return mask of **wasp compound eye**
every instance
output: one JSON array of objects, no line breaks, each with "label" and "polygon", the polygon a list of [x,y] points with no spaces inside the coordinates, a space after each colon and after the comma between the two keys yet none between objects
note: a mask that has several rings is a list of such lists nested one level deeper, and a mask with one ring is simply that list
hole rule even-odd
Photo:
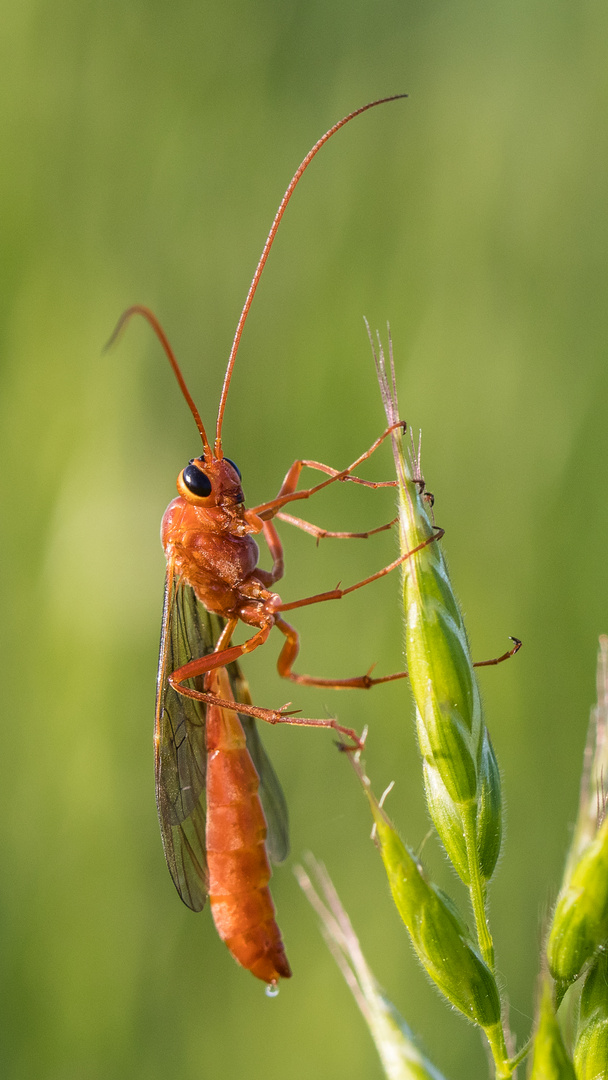
[{"label": "wasp compound eye", "polygon": [[191,493],[199,497],[206,498],[211,494],[212,488],[211,482],[206,474],[193,464],[191,462],[183,471],[183,479],[186,486]]},{"label": "wasp compound eye", "polygon": [[224,460],[228,461],[229,464],[233,467],[239,478],[240,480],[241,476],[241,473],[238,467],[231,459],[225,458]]}]

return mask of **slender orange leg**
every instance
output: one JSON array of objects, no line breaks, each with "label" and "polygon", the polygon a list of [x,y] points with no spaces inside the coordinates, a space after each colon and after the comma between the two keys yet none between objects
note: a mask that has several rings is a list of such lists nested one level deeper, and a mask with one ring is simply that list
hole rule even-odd
[{"label": "slender orange leg", "polygon": [[474,667],[492,666],[497,665],[511,658],[518,652],[522,645],[522,641],[514,636],[510,638],[514,643],[513,647],[498,657],[488,660],[474,663]]},{"label": "slender orange leg", "polygon": [[227,620],[222,630],[214,648],[213,652],[218,653],[222,652],[229,647],[232,636],[238,625],[239,621],[237,618],[232,618]]},{"label": "slender orange leg", "polygon": [[377,482],[375,481],[370,481],[356,476],[352,474],[350,474],[342,478],[344,482],[350,482],[375,489],[378,488],[394,488],[398,487],[398,481],[394,480]]},{"label": "slender orange leg", "polygon": [[267,587],[282,578],[284,573],[284,559],[282,543],[274,525],[271,521],[263,521],[263,534],[270,552],[273,562],[273,566],[271,571],[262,571],[258,568],[256,571],[257,575],[262,579]]},{"label": "slender orange leg", "polygon": [[291,669],[299,651],[299,636],[296,630],[284,620],[277,617],[276,626],[285,636],[286,640],[277,662],[277,670],[281,676],[302,685],[340,689],[367,689],[378,684],[393,681],[407,677],[407,672],[401,672],[376,679],[372,678],[369,673],[363,676],[346,679],[320,678],[297,674]]},{"label": "slender orange leg", "polygon": [[[372,445],[369,449],[344,470],[336,471],[319,463],[310,463],[303,461],[296,461],[288,471],[278,496],[268,502],[252,508],[251,512],[264,520],[274,517],[283,505],[293,501],[310,498],[312,495],[338,480],[346,480],[359,465],[370,457],[373,453],[389,435],[400,427],[403,428],[405,422],[399,421],[388,428]],[[329,478],[321,483],[307,489],[295,490],[301,470],[307,464],[329,474]],[[368,486],[385,486],[373,483]],[[395,486],[395,482],[390,481],[390,486]]]},{"label": "slender orange leg", "polygon": [[[343,532],[326,530],[309,522],[279,511],[277,518],[315,537],[318,545],[321,539],[330,538],[340,539],[357,538],[365,539],[392,528],[400,519],[395,518],[388,523],[365,532]],[[283,546],[272,521],[263,521],[263,532],[274,563],[271,572],[258,569],[255,571],[267,587],[283,577],[284,568]]]},{"label": "slender orange leg", "polygon": [[[294,673],[292,668],[299,650],[299,637],[295,629],[277,615],[275,619],[276,626],[287,637],[276,666],[280,675],[299,684],[330,687],[336,689],[360,688],[367,689],[375,685],[408,677],[406,672],[396,673],[376,679],[372,678],[369,672],[363,676],[346,679],[325,679]],[[386,575],[413,555],[445,534],[443,529],[438,529],[435,533],[410,551],[401,556],[395,561],[369,577],[344,590],[338,589],[306,598],[290,603],[278,605],[275,611],[285,611],[342,597]]]},{"label": "slender orange leg", "polygon": [[[370,672],[362,676],[345,679],[320,678],[294,673],[292,668],[299,651],[299,636],[296,630],[277,615],[276,626],[285,635],[286,640],[277,663],[277,668],[280,675],[299,684],[338,689],[360,688],[367,689],[373,686],[409,677],[408,672],[404,671],[373,679]],[[338,589],[279,606],[276,611],[285,611],[333,599],[340,599],[345,595],[379,578],[384,576],[422,548],[444,535],[444,530],[437,528],[437,532],[415,548],[368,578],[344,590]],[[518,652],[522,643],[518,638],[510,638],[514,643],[514,647],[495,659],[473,663],[475,667],[490,666],[498,664],[510,658]]]},{"label": "slender orange leg", "polygon": [[291,491],[295,491],[300,474],[304,467],[322,472],[334,479],[338,479],[342,481],[347,481],[374,488],[397,487],[397,480],[383,481],[371,481],[356,476],[349,472],[345,477],[344,470],[340,470],[312,459],[298,459],[292,465],[287,473],[277,497],[281,497]]},{"label": "slender orange leg", "polygon": [[278,512],[276,517],[281,520],[308,533],[317,539],[317,544],[321,539],[330,538],[342,539],[351,538],[360,538],[365,539],[371,536],[390,529],[399,519],[395,518],[390,522],[366,532],[338,532],[326,530],[304,520],[282,512]]},{"label": "slender orange leg", "polygon": [[274,609],[278,611],[286,611],[330,600],[338,599],[368,584],[385,576],[412,556],[433,542],[439,540],[444,534],[444,530],[435,525],[436,532],[418,545],[372,575],[345,589],[339,588],[288,603],[279,605]]},{"label": "slender orange leg", "polygon": [[[228,665],[245,654],[253,651],[266,642],[274,621],[271,617],[257,633],[240,645],[227,647],[195,659],[172,672],[169,676],[169,684],[180,694],[224,708],[234,708],[234,704],[207,692],[201,692],[182,685],[184,681]],[[237,620],[232,619],[226,624],[217,645],[227,643],[237,624]],[[243,706],[239,711],[265,719],[269,710],[259,709],[254,706]]]},{"label": "slender orange leg", "polygon": [[[235,706],[234,700],[225,699],[207,691],[201,692],[182,685],[184,681],[226,666],[244,654],[251,652],[265,642],[275,619],[268,621],[256,634],[241,645],[222,649],[192,661],[173,672],[169,677],[169,682],[173,689],[184,696],[226,709],[255,717],[271,724],[284,723],[308,727],[329,728],[351,740],[353,750],[361,748],[361,741],[354,730],[341,725],[333,718],[315,719],[299,717],[288,711],[288,704],[277,710],[272,710],[245,704],[240,702]],[[227,643],[237,624],[237,620],[229,620],[221,634],[218,645]]]},{"label": "slender orange leg", "polygon": [[[297,631],[283,619],[277,618],[276,623],[277,628],[285,635],[286,640],[277,662],[277,670],[281,676],[299,684],[337,689],[368,689],[374,686],[410,677],[408,671],[402,671],[378,678],[373,678],[370,672],[362,676],[343,679],[320,678],[297,674],[291,669],[299,652],[299,636]],[[519,639],[512,638],[515,644],[512,649],[506,652],[499,657],[486,661],[477,662],[472,666],[477,667],[496,665],[514,656],[519,650],[522,644]]]}]

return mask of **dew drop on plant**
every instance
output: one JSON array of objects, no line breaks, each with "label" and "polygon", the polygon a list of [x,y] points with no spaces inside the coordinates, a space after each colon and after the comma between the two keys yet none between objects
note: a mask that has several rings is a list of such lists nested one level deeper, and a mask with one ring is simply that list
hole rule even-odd
[{"label": "dew drop on plant", "polygon": [[270,998],[274,998],[278,996],[279,992],[279,987],[276,983],[272,983],[267,985],[265,990],[266,996]]}]

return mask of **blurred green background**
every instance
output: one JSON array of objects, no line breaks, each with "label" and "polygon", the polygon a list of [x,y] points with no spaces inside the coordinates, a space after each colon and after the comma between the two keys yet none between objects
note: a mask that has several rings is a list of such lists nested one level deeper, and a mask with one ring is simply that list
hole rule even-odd
[{"label": "blurred green background", "polygon": [[[374,440],[384,421],[362,317],[381,329],[391,320],[403,416],[424,434],[423,465],[477,659],[497,655],[515,633],[526,643],[516,661],[480,675],[508,803],[508,838],[491,897],[499,967],[511,995],[513,1025],[523,1039],[529,1028],[543,919],[554,896],[575,808],[599,633],[608,631],[607,208],[608,9],[600,0],[324,2],[106,0],[105,4],[35,1],[3,6],[1,128],[2,339],[1,396],[3,746],[0,791],[1,1070],[10,1080],[110,1080],[380,1077],[375,1050],[288,865],[275,873],[272,886],[295,978],[274,1001],[226,953],[206,912],[196,918],[180,903],[164,864],[153,803],[152,723],[163,576],[158,526],[180,468],[199,448],[196,431],[159,347],[142,321],[103,357],[100,351],[123,307],[138,301],[151,305],[167,330],[203,416],[212,428],[226,357],[251,276],[282,191],[309,146],[341,115],[375,97],[407,90],[410,98],[361,116],[326,147],[306,176],[284,220],[243,339],[224,428],[225,451],[241,466],[249,505],[272,497],[292,460],[303,455],[343,467]],[[380,982],[451,1080],[486,1074],[477,1033],[444,1006],[414,964],[369,836],[368,812],[350,770],[324,733],[275,729],[263,733],[290,802],[294,860],[310,849],[327,864]],[[415,846],[428,832],[407,688],[399,684],[360,694],[287,688],[274,672],[280,641],[272,640],[245,664],[256,703],[271,706],[292,698],[306,716],[337,713],[344,724],[370,727],[367,766],[377,791],[396,779],[388,809]],[[303,636],[300,670],[330,677],[397,670],[402,663],[397,577],[337,604],[303,611],[294,619]],[[394,538],[320,546],[284,526],[287,600],[359,579],[393,558]],[[365,529],[392,517],[392,495],[357,489],[328,493],[306,511],[325,527]],[[432,840],[424,855],[440,883],[463,897]],[[390,475],[388,449],[369,464],[369,477]]]}]

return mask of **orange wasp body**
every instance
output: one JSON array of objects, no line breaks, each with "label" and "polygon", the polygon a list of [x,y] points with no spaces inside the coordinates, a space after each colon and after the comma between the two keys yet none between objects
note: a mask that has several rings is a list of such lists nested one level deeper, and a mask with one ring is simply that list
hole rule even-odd
[{"label": "orange wasp body", "polygon": [[[357,478],[352,473],[400,423],[394,423],[348,468],[340,471],[314,461],[298,460],[291,467],[276,498],[253,509],[246,509],[239,470],[222,452],[221,431],[227,394],[243,326],[283,212],[304,170],[323,144],[351,118],[393,97],[370,103],[337,123],[318,141],[300,165],[284,195],[262,253],[236,331],[220,401],[213,449],[162,327],[150,310],[137,304],[122,315],[111,341],[133,314],[142,315],[153,328],[163,346],[201,435],[204,453],[181,470],[177,482],[179,495],[169,506],[162,520],[161,537],[168,565],[159,664],[155,736],[157,804],[166,859],[179,895],[192,910],[201,910],[207,894],[218,931],[237,961],[271,986],[291,973],[275,918],[268,883],[270,873],[266,845],[275,862],[287,854],[286,810],[280,787],[255,731],[254,717],[270,722],[332,728],[360,746],[356,733],[331,719],[303,719],[284,708],[273,710],[253,706],[237,665],[238,658],[263,644],[274,626],[286,637],[278,662],[279,674],[301,684],[359,689],[404,676],[404,672],[374,680],[368,675],[343,680],[321,679],[294,673],[292,667],[298,652],[298,634],[280,615],[284,611],[340,597],[380,577],[403,561],[403,557],[350,588],[333,590],[286,604],[271,588],[283,575],[283,550],[272,520],[276,515],[317,536],[369,536],[370,534],[332,534],[280,512],[287,503],[304,499],[333,482]],[[270,571],[259,569],[255,535],[263,533],[274,563]],[[320,470],[327,478],[309,489],[296,489],[303,466]],[[230,641],[239,622],[255,632],[236,647]]]},{"label": "orange wasp body", "polygon": [[[238,962],[259,978],[270,984],[291,975],[280,932],[274,917],[274,908],[269,888],[270,868],[265,845],[267,826],[258,792],[259,778],[248,750],[242,726],[235,711],[209,704],[206,717],[207,773],[207,798],[206,849],[209,879],[208,883],[210,906],[218,933]],[[226,669],[221,668],[212,673],[208,685],[222,697],[230,696],[230,685]]]}]

